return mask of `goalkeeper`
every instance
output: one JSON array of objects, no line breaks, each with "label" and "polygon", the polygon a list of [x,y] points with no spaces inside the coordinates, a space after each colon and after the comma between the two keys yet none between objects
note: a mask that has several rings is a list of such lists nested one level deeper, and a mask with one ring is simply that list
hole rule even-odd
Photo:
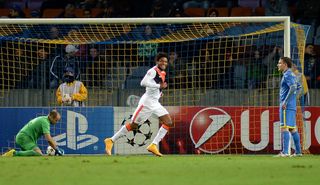
[{"label": "goalkeeper", "polygon": [[44,135],[50,146],[54,148],[56,153],[54,154],[56,155],[60,155],[60,157],[64,153],[62,149],[59,149],[56,143],[52,138],[50,134],[50,124],[55,125],[61,118],[60,114],[56,110],[52,110],[47,116],[43,116],[37,117],[31,120],[20,130],[16,136],[16,143],[21,146],[22,151],[17,151],[13,149],[12,149],[1,156],[7,157],[18,156],[41,156],[43,155],[41,151],[37,145],[37,140],[43,135]]}]

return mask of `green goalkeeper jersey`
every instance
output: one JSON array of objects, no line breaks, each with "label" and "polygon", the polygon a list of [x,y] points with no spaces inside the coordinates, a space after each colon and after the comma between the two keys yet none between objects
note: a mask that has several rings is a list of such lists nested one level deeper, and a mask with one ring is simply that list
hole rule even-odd
[{"label": "green goalkeeper jersey", "polygon": [[50,134],[50,122],[48,118],[48,116],[40,116],[29,121],[19,132],[20,133],[24,133],[24,134],[29,136],[32,140],[36,142],[43,134]]}]

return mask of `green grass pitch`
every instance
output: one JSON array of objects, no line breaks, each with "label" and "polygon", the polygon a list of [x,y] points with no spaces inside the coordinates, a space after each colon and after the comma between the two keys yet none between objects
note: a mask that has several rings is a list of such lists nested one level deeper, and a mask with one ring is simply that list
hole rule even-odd
[{"label": "green grass pitch", "polygon": [[0,157],[0,185],[7,185],[91,185],[97,185],[101,184],[108,185],[173,185],[236,185],[240,184],[247,185],[314,185],[319,184],[320,160],[319,156],[306,155],[298,158],[276,158],[269,155],[193,155],[188,156],[178,155],[168,155],[161,158],[147,155],[140,155],[136,156],[75,156],[53,157],[16,157],[8,158]]}]

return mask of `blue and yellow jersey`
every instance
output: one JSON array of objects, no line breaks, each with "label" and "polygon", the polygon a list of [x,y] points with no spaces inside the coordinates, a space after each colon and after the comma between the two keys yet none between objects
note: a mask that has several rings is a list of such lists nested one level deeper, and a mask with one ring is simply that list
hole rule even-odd
[{"label": "blue and yellow jersey", "polygon": [[291,86],[295,86],[295,90],[293,94],[291,94],[287,101],[287,106],[286,106],[288,110],[296,110],[296,103],[297,89],[301,88],[301,86],[297,81],[297,79],[295,75],[290,68],[283,73],[283,75],[280,86],[280,105],[283,103],[287,96],[289,92]]}]

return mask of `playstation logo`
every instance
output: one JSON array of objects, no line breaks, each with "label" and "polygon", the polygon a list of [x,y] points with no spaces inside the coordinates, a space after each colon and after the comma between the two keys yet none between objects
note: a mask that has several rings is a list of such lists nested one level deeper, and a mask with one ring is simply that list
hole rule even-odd
[{"label": "playstation logo", "polygon": [[86,147],[95,143],[98,142],[99,139],[95,136],[87,134],[84,134],[87,132],[88,128],[88,123],[86,117],[79,113],[67,110],[67,132],[65,132],[52,138],[57,142],[58,146],[66,146],[71,149],[76,150]]},{"label": "playstation logo", "polygon": [[226,149],[231,143],[233,139],[234,135],[234,124],[232,120],[230,115],[223,110],[215,107],[210,107],[201,110],[198,112],[196,114],[192,119],[189,130],[190,134],[190,137],[196,148],[206,153],[218,153]]}]

